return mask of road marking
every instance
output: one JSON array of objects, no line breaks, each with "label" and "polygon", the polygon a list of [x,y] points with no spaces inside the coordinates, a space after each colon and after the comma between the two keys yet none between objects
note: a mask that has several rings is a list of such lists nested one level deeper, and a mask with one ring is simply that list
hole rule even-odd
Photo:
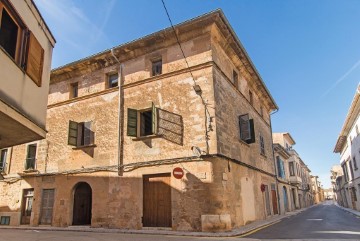
[{"label": "road marking", "polygon": [[250,231],[246,233],[239,236],[234,236],[237,237],[245,237],[250,235],[261,230],[273,225],[278,223],[282,221],[280,220],[277,221],[273,223],[271,223],[267,225],[265,225],[256,229]]},{"label": "road marking", "polygon": [[315,231],[315,233],[325,233],[340,234],[349,234],[360,235],[360,232],[348,231]]},{"label": "road marking", "polygon": [[323,219],[307,219],[307,221],[323,221]]}]

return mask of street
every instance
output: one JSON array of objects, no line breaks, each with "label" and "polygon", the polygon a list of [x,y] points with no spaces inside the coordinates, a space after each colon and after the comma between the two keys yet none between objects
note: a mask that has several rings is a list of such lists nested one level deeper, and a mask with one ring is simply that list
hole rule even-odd
[{"label": "street", "polygon": [[0,241],[38,241],[43,240],[60,241],[108,241],[112,240],[123,241],[149,241],[153,240],[160,241],[195,241],[206,240],[227,241],[241,240],[245,241],[268,240],[318,240],[360,240],[360,218],[346,212],[337,207],[330,202],[327,202],[313,207],[297,215],[286,218],[280,222],[260,230],[245,237],[233,237],[229,238],[209,237],[194,237],[163,235],[133,234],[111,233],[77,232],[71,231],[54,231],[34,230],[0,229]]},{"label": "street", "polygon": [[337,207],[329,201],[313,207],[295,216],[284,219],[280,222],[269,227],[247,236],[249,238],[259,239],[263,240],[270,239],[337,239],[335,240],[344,239],[360,240],[360,218],[346,212]]}]

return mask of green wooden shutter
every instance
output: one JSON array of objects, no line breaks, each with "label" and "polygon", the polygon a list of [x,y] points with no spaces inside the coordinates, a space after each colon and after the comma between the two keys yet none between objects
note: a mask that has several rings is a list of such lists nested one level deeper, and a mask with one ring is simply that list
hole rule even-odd
[{"label": "green wooden shutter", "polygon": [[154,104],[153,102],[152,105],[152,134],[157,134],[158,130],[157,132],[157,121],[158,123],[157,119],[158,115],[157,114],[157,109]]},{"label": "green wooden shutter", "polygon": [[69,122],[68,139],[68,145],[77,146],[78,129],[78,123],[70,120]]},{"label": "green wooden shutter", "polygon": [[250,139],[249,139],[246,141],[248,144],[255,143],[255,134],[254,123],[253,119],[251,119],[249,120],[250,128]]},{"label": "green wooden shutter", "polygon": [[137,110],[128,108],[128,115],[127,132],[127,136],[130,136],[137,137]]},{"label": "green wooden shutter", "polygon": [[250,125],[249,120],[249,115],[247,114],[245,115],[243,115],[239,116],[239,120],[240,136],[241,140],[248,141],[250,139],[251,139]]},{"label": "green wooden shutter", "polygon": [[84,122],[84,134],[83,132],[84,138],[84,145],[89,145],[94,143],[91,143],[91,122]]},{"label": "green wooden shutter", "polygon": [[282,179],[281,168],[281,161],[278,155],[276,158],[277,163],[278,177],[281,177]]}]

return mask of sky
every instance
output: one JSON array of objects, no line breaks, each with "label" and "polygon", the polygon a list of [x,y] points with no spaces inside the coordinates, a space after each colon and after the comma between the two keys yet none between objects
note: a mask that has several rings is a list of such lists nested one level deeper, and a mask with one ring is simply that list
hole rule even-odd
[{"label": "sky", "polygon": [[[279,111],[272,115],[273,132],[289,132],[296,141],[294,148],[311,170],[313,175],[319,176],[324,188],[330,187],[330,169],[332,165],[339,164],[339,154],[334,154],[333,150],[338,136],[343,124],[360,79],[360,0],[317,0],[185,0],[164,0],[174,24],[182,22],[218,8],[222,9],[279,107]],[[53,54],[52,67],[55,68],[71,62],[160,30],[170,26],[169,22],[160,0],[101,0],[34,0],[57,41]]]}]

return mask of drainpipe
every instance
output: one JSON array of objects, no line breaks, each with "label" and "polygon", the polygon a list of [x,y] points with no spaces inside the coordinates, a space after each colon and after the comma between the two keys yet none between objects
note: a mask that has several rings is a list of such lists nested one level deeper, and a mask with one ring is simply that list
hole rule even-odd
[{"label": "drainpipe", "polygon": [[274,144],[272,136],[273,130],[272,132],[272,128],[271,115],[272,115],[278,112],[278,110],[277,108],[274,112],[270,113],[270,118],[269,118],[271,134],[272,146],[272,151],[274,164],[275,176],[276,189],[277,193],[278,207],[278,211],[279,215],[281,214],[280,201],[279,191],[278,184],[278,178],[276,172],[276,163],[274,149]]},{"label": "drainpipe", "polygon": [[121,91],[122,81],[122,65],[118,58],[116,57],[114,53],[114,49],[112,47],[111,52],[111,53],[113,57],[117,62],[119,64],[118,81],[118,175],[121,176],[122,176],[122,172],[120,168],[121,167],[123,163],[122,156],[122,111],[121,113],[122,101]]}]

